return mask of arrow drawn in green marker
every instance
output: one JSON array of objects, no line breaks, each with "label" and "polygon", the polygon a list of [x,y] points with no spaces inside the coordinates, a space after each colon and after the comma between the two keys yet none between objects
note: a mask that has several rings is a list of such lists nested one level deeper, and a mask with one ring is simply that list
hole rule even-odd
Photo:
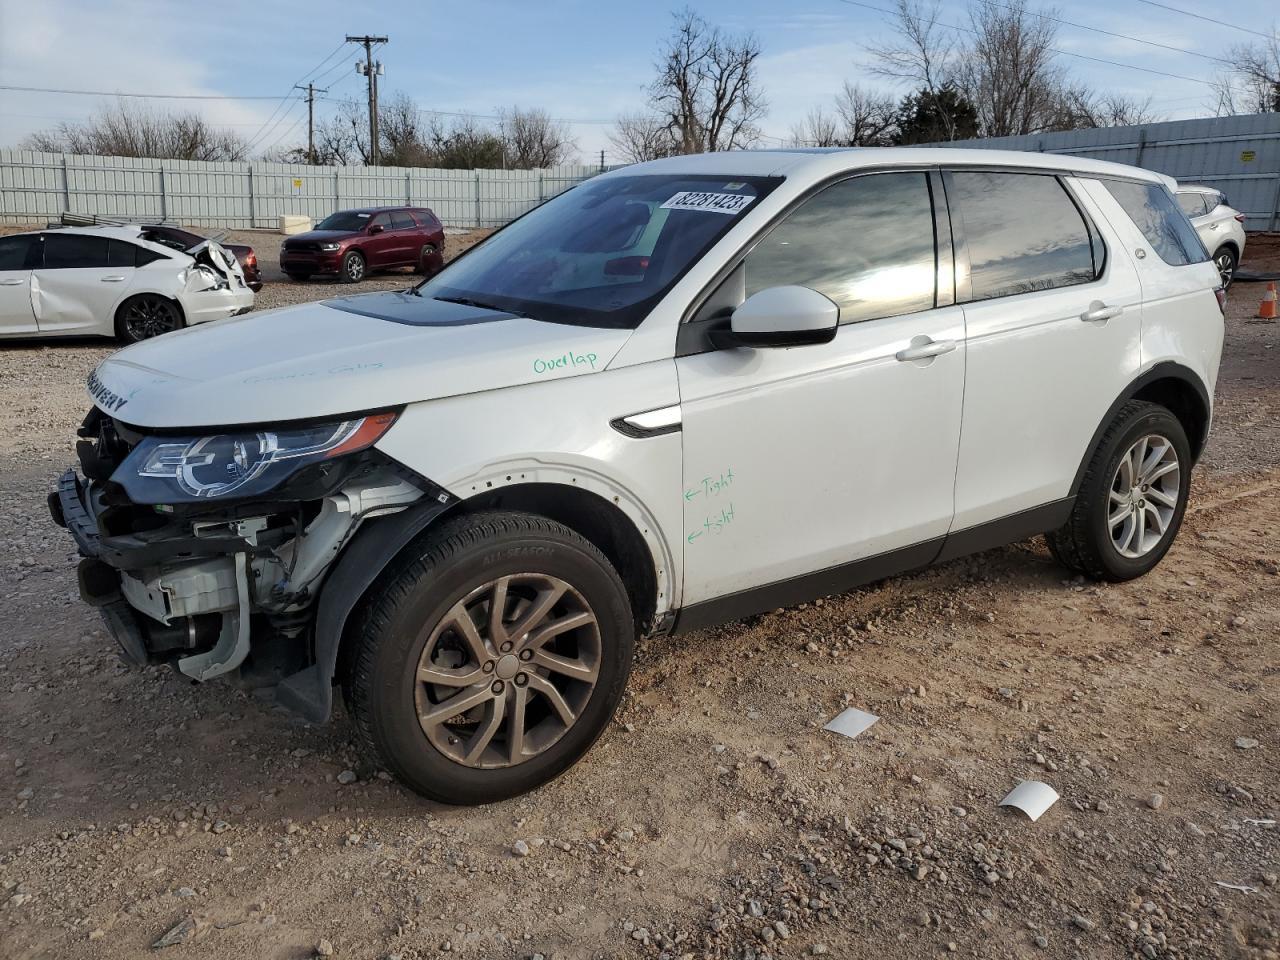
[{"label": "arrow drawn in green marker", "polygon": [[694,540],[703,535],[703,531],[697,531],[697,530],[689,533],[687,537],[687,543],[692,544]]}]

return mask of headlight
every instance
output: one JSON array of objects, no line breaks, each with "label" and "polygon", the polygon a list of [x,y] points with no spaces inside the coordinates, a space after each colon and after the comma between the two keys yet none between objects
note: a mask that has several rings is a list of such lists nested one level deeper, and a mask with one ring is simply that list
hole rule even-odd
[{"label": "headlight", "polygon": [[134,503],[163,504],[255,496],[266,494],[303,467],[366,449],[378,440],[396,420],[398,413],[379,413],[349,420],[294,428],[191,437],[147,436],[134,448],[112,476],[112,481],[121,485]]},{"label": "headlight", "polygon": [[341,243],[332,242],[320,244],[320,250],[328,252],[333,252],[339,250],[341,246]]}]

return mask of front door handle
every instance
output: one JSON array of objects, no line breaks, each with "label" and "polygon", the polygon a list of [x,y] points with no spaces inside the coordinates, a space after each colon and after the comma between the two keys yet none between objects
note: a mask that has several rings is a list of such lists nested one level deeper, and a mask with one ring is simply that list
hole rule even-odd
[{"label": "front door handle", "polygon": [[917,337],[912,340],[911,345],[895,354],[896,360],[904,362],[915,361],[933,358],[956,350],[958,344],[953,340],[932,340],[927,337]]},{"label": "front door handle", "polygon": [[1122,314],[1124,310],[1123,306],[1108,306],[1100,301],[1094,300],[1080,316],[1080,320],[1087,322],[1104,322]]},{"label": "front door handle", "polygon": [[114,275],[100,278],[102,282],[122,282],[126,279],[124,276]]},{"label": "front door handle", "polygon": [[23,278],[6,278],[4,279],[0,279],[0,286],[15,286],[20,285],[26,282]]}]

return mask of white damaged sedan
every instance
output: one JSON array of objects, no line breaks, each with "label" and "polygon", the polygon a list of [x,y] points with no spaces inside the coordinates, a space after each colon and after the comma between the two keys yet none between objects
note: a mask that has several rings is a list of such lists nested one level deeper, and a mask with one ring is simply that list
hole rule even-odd
[{"label": "white damaged sedan", "polygon": [[234,316],[251,310],[255,299],[234,256],[211,240],[185,253],[145,239],[141,226],[92,226],[55,228],[0,237],[0,338],[10,337],[103,335],[134,342],[199,323]]}]

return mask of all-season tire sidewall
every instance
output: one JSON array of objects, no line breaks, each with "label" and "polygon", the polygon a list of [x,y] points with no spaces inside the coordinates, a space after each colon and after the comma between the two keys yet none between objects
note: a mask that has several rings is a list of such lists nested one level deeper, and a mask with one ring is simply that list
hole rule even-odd
[{"label": "all-season tire sidewall", "polygon": [[[634,626],[626,593],[616,575],[594,556],[576,546],[546,537],[520,535],[497,542],[479,543],[450,558],[446,567],[435,567],[413,584],[393,609],[376,642],[367,695],[369,732],[385,760],[408,786],[436,800],[456,804],[490,803],[529,791],[563,773],[585,753],[605,729],[621,697],[634,653]],[[602,660],[598,682],[584,713],[552,748],[516,766],[489,770],[467,768],[437,752],[420,728],[413,696],[417,663],[433,626],[472,588],[506,574],[538,572],[560,577],[579,590],[597,617],[602,639]]]},{"label": "all-season tire sidewall", "polygon": [[1232,277],[1224,282],[1224,289],[1229,289],[1233,282],[1234,278],[1235,272],[1239,265],[1238,258],[1233,249],[1229,246],[1222,246],[1213,255],[1215,267],[1218,266],[1217,261],[1224,254],[1228,255],[1231,259],[1232,269]]},{"label": "all-season tire sidewall", "polygon": [[175,304],[160,295],[143,293],[129,297],[118,306],[116,311],[115,330],[117,338],[126,344],[133,344],[149,338],[140,338],[132,336],[129,331],[125,319],[126,312],[133,303],[142,300],[154,300],[163,304],[169,312],[174,322],[172,329],[165,332],[171,332],[182,329],[185,325],[181,309]]},{"label": "all-season tire sidewall", "polygon": [[[1112,437],[1104,456],[1104,469],[1092,478],[1090,489],[1081,491],[1081,495],[1088,497],[1088,535],[1106,578],[1115,581],[1124,581],[1144,575],[1156,566],[1171,547],[1180,528],[1187,504],[1192,466],[1190,447],[1184,429],[1176,417],[1166,409],[1152,406],[1151,410],[1136,417],[1120,432]],[[1178,503],[1163,540],[1155,549],[1142,557],[1130,558],[1122,556],[1112,542],[1107,520],[1110,510],[1110,486],[1121,459],[1142,436],[1159,434],[1172,442],[1179,461],[1179,488]]]},{"label": "all-season tire sidewall", "polygon": [[[368,268],[367,262],[362,254],[358,251],[350,251],[344,256],[341,267],[340,274],[340,278],[342,282],[349,283],[358,282],[358,280],[363,280],[367,276]],[[357,259],[361,262],[362,268],[359,278],[354,277],[351,272],[351,263]]]}]

